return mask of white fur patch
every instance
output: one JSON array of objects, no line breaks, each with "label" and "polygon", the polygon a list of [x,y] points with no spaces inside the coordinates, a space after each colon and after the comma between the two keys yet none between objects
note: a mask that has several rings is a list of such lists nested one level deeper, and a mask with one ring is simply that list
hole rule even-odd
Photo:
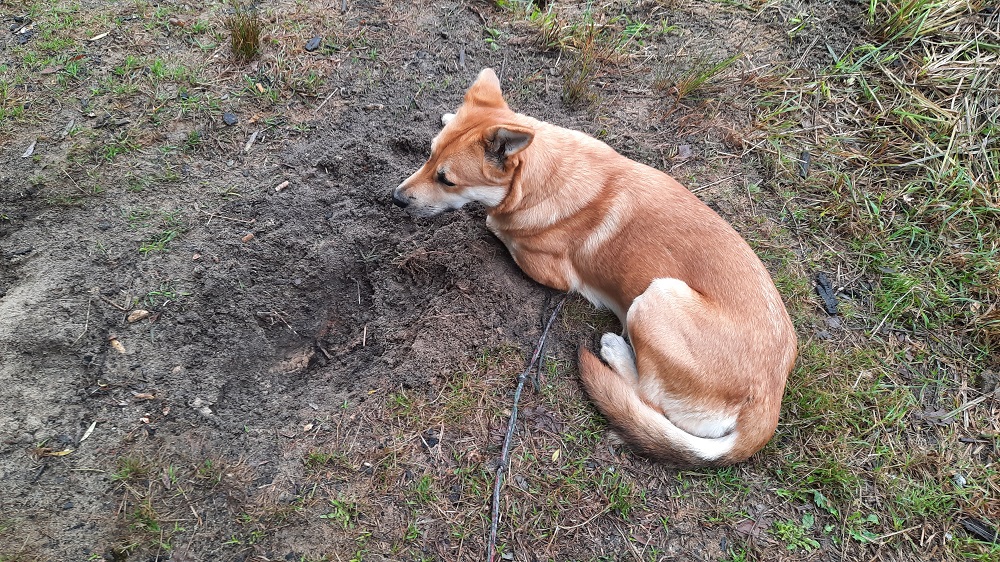
[{"label": "white fur patch", "polygon": [[607,308],[616,314],[620,321],[624,322],[624,311],[619,310],[617,306],[609,299],[598,291],[590,286],[579,283],[579,279],[575,274],[573,279],[571,279],[570,290],[578,292],[592,304],[598,308]]},{"label": "white fur patch", "polygon": [[623,219],[631,214],[629,209],[626,209],[624,205],[620,203],[612,202],[610,209],[599,226],[586,238],[581,247],[584,254],[592,254],[597,251],[607,242],[619,233],[622,227]]},{"label": "white fur patch", "polygon": [[446,126],[455,118],[456,114],[452,113],[446,113],[441,116],[441,121],[443,126]]},{"label": "white fur patch", "polygon": [[475,186],[463,190],[459,193],[454,193],[446,192],[441,199],[441,204],[450,209],[458,209],[468,203],[473,201],[481,203],[488,207],[493,207],[499,204],[504,198],[507,192],[506,188],[498,186]]},{"label": "white fur patch", "polygon": [[694,435],[705,438],[719,438],[727,435],[735,429],[738,416],[719,411],[715,412],[693,410],[682,401],[661,400],[660,405],[667,413],[667,417],[678,427]]}]

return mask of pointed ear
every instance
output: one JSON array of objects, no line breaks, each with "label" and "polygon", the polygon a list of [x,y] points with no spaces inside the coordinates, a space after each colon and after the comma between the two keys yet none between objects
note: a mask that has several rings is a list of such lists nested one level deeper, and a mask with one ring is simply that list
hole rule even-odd
[{"label": "pointed ear", "polygon": [[484,135],[484,141],[486,145],[486,154],[503,168],[505,163],[508,158],[519,153],[529,146],[534,137],[534,131],[530,128],[514,125],[499,125],[488,128]]},{"label": "pointed ear", "polygon": [[477,79],[467,91],[464,100],[466,104],[474,106],[498,108],[506,108],[508,107],[503,98],[499,80],[493,69],[485,68],[480,73]]}]

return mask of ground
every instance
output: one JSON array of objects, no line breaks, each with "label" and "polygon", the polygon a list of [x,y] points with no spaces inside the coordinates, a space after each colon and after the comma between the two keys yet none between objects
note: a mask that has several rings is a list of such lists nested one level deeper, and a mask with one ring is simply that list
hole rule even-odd
[{"label": "ground", "polygon": [[233,3],[131,0],[126,2],[15,1],[4,3],[0,61],[0,560],[482,560],[489,532],[491,491],[517,379],[560,295],[527,279],[485,227],[483,208],[471,207],[430,220],[413,220],[391,205],[390,190],[423,162],[437,128],[482,67],[496,68],[513,109],[598,136],[629,157],[669,171],[738,228],[769,267],[793,317],[801,345],[774,440],[750,461],[731,468],[683,471],[651,464],[614,443],[577,384],[574,349],[619,328],[613,316],[571,296],[553,327],[537,388],[525,391],[500,507],[498,546],[502,560],[998,560],[1000,547],[989,541],[1000,519],[998,362],[1000,270],[999,15],[989,2],[941,0],[851,2],[681,0],[589,3],[279,1],[259,4],[261,44],[244,61],[230,44]]}]

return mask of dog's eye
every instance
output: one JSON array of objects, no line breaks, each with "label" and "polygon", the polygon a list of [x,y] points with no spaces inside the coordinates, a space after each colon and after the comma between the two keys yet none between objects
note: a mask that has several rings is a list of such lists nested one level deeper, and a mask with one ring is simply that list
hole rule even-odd
[{"label": "dog's eye", "polygon": [[446,176],[444,170],[438,172],[437,177],[437,181],[447,186],[455,186],[456,184],[448,180]]}]

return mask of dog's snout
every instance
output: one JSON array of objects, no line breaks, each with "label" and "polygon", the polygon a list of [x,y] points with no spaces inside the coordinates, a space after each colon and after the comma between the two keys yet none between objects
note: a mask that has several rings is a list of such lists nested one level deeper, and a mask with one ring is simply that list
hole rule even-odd
[{"label": "dog's snout", "polygon": [[393,191],[392,198],[394,204],[402,208],[404,208],[408,206],[410,202],[408,197],[401,192],[403,191],[399,188],[397,188]]}]

